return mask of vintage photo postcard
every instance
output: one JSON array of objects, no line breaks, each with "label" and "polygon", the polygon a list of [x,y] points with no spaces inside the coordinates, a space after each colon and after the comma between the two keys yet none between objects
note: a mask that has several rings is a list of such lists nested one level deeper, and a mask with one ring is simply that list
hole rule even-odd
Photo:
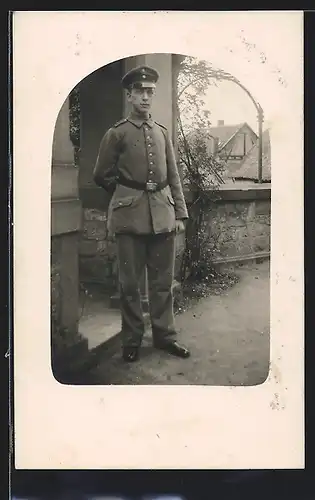
[{"label": "vintage photo postcard", "polygon": [[124,12],[90,11],[14,12],[13,20],[14,317],[15,468],[187,469],[304,468],[303,180],[303,15],[300,11],[204,12]]}]

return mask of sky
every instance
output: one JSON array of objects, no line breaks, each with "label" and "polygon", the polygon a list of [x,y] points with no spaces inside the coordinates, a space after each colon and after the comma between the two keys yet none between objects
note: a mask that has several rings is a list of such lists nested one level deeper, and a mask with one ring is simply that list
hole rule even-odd
[{"label": "sky", "polygon": [[[257,112],[252,102],[243,90],[236,85],[230,82],[218,82],[217,87],[213,85],[209,87],[205,99],[205,108],[211,112],[210,119],[213,126],[217,126],[218,120],[224,120],[224,125],[232,125],[247,122],[256,133],[258,132]],[[268,115],[265,118],[265,126],[268,126]]]}]

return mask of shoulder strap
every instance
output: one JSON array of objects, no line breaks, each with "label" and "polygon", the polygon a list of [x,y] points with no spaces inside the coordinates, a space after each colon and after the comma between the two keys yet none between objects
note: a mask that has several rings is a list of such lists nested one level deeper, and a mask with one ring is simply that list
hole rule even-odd
[{"label": "shoulder strap", "polygon": [[166,130],[167,130],[167,127],[166,127],[158,122],[156,121],[154,122],[162,128]]},{"label": "shoulder strap", "polygon": [[116,128],[122,124],[127,122],[128,121],[125,117],[124,119],[122,119],[115,123],[114,126]]}]

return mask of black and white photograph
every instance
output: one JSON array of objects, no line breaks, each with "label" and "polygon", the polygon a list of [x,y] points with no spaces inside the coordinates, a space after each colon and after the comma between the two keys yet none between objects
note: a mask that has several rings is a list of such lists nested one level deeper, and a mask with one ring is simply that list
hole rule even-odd
[{"label": "black and white photograph", "polygon": [[207,61],[185,55],[166,54],[141,54],[105,65],[86,77],[72,90],[59,113],[55,128],[52,161],[52,209],[51,276],[52,361],[55,375],[59,381],[86,384],[167,384],[256,385],[265,382],[269,372],[270,330],[269,304],[270,298],[271,154],[268,117],[249,87],[222,68],[217,68]]},{"label": "black and white photograph", "polygon": [[274,468],[300,467],[303,463],[303,125],[302,57],[303,49],[302,16],[300,12],[154,12],[59,11],[53,12],[16,12],[13,19],[14,47],[14,158],[15,319],[14,342],[16,467],[69,469]]}]

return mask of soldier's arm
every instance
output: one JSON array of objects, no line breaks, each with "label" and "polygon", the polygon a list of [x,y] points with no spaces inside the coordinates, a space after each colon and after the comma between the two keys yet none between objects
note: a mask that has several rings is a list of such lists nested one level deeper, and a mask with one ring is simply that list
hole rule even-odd
[{"label": "soldier's arm", "polygon": [[95,183],[106,190],[107,192],[111,193],[115,190],[117,174],[116,167],[119,154],[119,137],[116,129],[110,128],[105,134],[101,142],[95,166],[93,172],[93,178]]},{"label": "soldier's arm", "polygon": [[166,146],[166,150],[168,173],[168,180],[175,203],[175,211],[176,219],[187,219],[189,218],[180,178],[176,162],[174,150],[171,140],[167,131],[165,131]]}]

